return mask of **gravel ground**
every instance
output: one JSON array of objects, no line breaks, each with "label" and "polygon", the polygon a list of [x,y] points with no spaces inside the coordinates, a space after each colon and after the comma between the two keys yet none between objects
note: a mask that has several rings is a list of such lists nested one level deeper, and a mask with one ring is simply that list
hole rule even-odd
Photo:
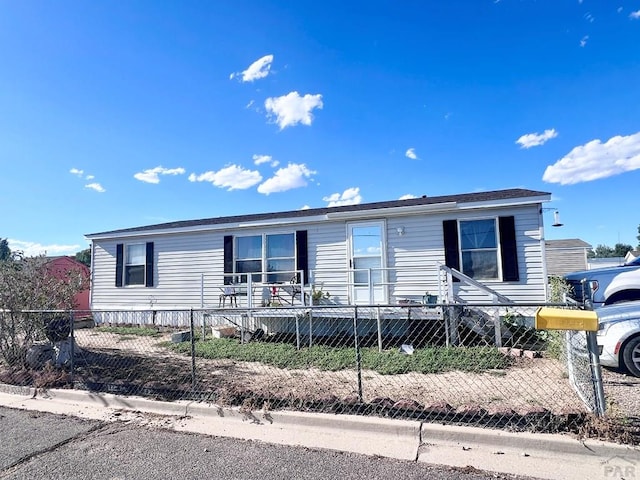
[{"label": "gravel ground", "polygon": [[628,416],[640,418],[640,378],[618,371],[603,368],[603,381],[608,413],[615,416]]},{"label": "gravel ground", "polygon": [[[545,409],[555,414],[586,412],[585,407],[568,382],[564,365],[556,360],[543,358],[528,359],[520,358],[511,368],[478,373],[456,371],[436,374],[411,373],[396,375],[382,375],[373,371],[363,371],[361,381],[364,402],[395,402],[402,399],[414,401],[423,406],[448,404],[454,409],[481,408],[489,412],[513,410],[517,413],[524,414]],[[234,392],[246,389],[266,397],[286,399],[295,398],[310,401],[352,398],[358,394],[358,380],[356,371],[323,371],[316,369],[294,370],[276,368],[258,363],[226,360],[207,360],[198,358],[196,361],[200,386],[205,389],[209,386],[226,387]],[[140,337],[126,336],[92,330],[75,332],[79,348],[104,351],[130,352],[154,358],[153,378],[148,382],[158,386],[162,379],[161,371],[177,364],[190,368],[190,362],[182,355],[171,352],[158,344],[170,340],[169,334],[158,337]],[[175,371],[164,377],[172,379],[167,383],[178,384],[190,381],[190,369],[178,379]]]},{"label": "gravel ground", "polygon": [[[382,375],[373,371],[364,370],[361,375],[362,401],[386,407],[401,404],[406,408],[424,408],[479,415],[518,415],[539,414],[546,411],[556,415],[586,413],[586,408],[569,383],[564,363],[548,358],[519,358],[510,368],[477,373],[455,371],[437,374],[420,374]],[[348,405],[358,402],[358,376],[355,370],[323,371],[316,369],[281,369],[254,362],[223,360],[208,360],[196,358],[197,390],[216,392],[217,403],[238,404],[248,397],[274,399],[269,408],[305,408],[314,403],[329,405],[339,403]],[[119,385],[132,385],[150,389],[192,390],[191,359],[187,356],[170,351],[160,344],[170,340],[170,334],[154,337],[120,335],[89,329],[75,332],[82,361],[78,361],[76,379]],[[640,427],[640,378],[605,369],[603,375],[608,417]],[[63,386],[69,379],[63,375],[53,379],[59,383],[52,386]],[[0,372],[0,381],[13,383],[10,378]],[[590,384],[590,376],[584,376],[585,383]]]}]

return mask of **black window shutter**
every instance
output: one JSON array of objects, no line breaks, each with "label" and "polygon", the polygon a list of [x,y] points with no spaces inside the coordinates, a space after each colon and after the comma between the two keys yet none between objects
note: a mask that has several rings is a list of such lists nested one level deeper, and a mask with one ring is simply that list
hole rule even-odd
[{"label": "black window shutter", "polygon": [[307,233],[307,230],[296,231],[296,270],[302,270],[303,279],[297,278],[297,282],[303,284],[307,284],[308,274],[308,256]]},{"label": "black window shutter", "polygon": [[124,251],[123,244],[116,244],[116,258],[115,281],[115,287],[122,287],[123,285],[124,258],[123,255]]},{"label": "black window shutter", "polygon": [[515,228],[515,220],[514,216],[506,216],[504,217],[499,217],[500,245],[501,245],[502,260],[503,281],[519,281],[519,273],[517,257],[516,237]]},{"label": "black window shutter", "polygon": [[146,242],[146,259],[145,282],[145,287],[154,287],[154,242]]},{"label": "black window shutter", "polygon": [[[460,271],[459,243],[458,236],[457,220],[445,220],[443,223],[443,230],[445,261],[446,266]],[[455,276],[452,281],[460,281]]]},{"label": "black window shutter", "polygon": [[229,235],[224,237],[224,275],[225,273],[223,283],[226,285],[231,284],[233,279],[233,236]]}]

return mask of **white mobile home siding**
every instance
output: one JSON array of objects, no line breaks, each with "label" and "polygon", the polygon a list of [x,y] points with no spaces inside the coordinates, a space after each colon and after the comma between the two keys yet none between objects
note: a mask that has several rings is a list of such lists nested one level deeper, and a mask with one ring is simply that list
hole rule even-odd
[{"label": "white mobile home siding", "polygon": [[[179,309],[217,306],[224,269],[224,236],[288,233],[298,230],[307,230],[308,264],[309,270],[314,273],[313,281],[331,294],[332,300],[341,303],[349,303],[347,271],[349,267],[347,224],[352,220],[332,219],[320,222],[298,222],[288,225],[221,229],[220,225],[207,231],[156,234],[152,230],[140,236],[93,240],[92,291],[92,308],[101,310],[118,309]],[[545,272],[543,256],[540,204],[522,206],[451,210],[451,212],[394,216],[381,213],[380,217],[372,219],[386,221],[386,253],[390,302],[406,299],[419,301],[426,291],[436,295],[439,291],[438,265],[445,264],[442,221],[454,219],[460,220],[514,216],[518,257],[519,280],[514,282],[484,281],[487,286],[517,302],[532,303],[545,301]],[[154,242],[154,287],[135,286],[115,287],[116,244],[121,243],[133,243],[138,242]],[[487,301],[487,297],[456,283],[454,287],[459,295],[467,301]],[[404,234],[398,235],[398,227],[404,227]]]}]

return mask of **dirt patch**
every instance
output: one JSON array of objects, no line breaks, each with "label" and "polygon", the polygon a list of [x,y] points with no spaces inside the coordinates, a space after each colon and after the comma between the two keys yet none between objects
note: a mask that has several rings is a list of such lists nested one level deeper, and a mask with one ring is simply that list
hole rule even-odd
[{"label": "dirt patch", "polygon": [[584,404],[569,383],[563,362],[548,358],[517,358],[509,368],[478,373],[455,371],[436,374],[409,373],[397,375],[383,375],[366,369],[359,375],[355,370],[325,371],[314,369],[281,369],[255,362],[195,358],[170,351],[163,344],[171,339],[170,333],[149,337],[115,334],[88,329],[76,332],[77,349],[73,376],[50,371],[42,372],[0,370],[0,381],[10,384],[78,388],[129,395],[140,395],[169,400],[186,399],[206,401],[225,406],[235,405],[250,409],[291,409],[343,413],[368,414],[472,425],[482,425],[519,430],[542,431],[569,431],[611,440],[622,439],[626,443],[640,443],[640,434],[634,427],[640,407],[640,380],[605,370],[603,374],[608,405],[608,419],[591,419]]}]

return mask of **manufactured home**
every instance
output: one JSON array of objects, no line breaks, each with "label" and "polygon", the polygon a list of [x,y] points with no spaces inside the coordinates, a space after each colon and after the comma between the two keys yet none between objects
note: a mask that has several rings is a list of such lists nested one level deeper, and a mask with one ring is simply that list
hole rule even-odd
[{"label": "manufactured home", "polygon": [[392,305],[434,302],[492,302],[497,298],[518,303],[538,303],[546,301],[546,277],[542,204],[550,200],[550,193],[523,189],[503,190],[279,212],[217,217],[127,228],[86,235],[92,244],[91,307],[95,310],[183,310],[191,308],[248,308],[265,306],[310,305],[316,300],[337,305]]}]

